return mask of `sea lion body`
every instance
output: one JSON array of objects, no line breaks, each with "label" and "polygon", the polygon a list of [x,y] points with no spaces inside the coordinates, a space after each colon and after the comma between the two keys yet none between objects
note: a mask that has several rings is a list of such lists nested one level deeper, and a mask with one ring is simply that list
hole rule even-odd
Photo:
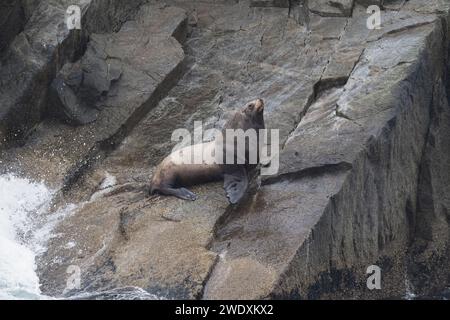
[{"label": "sea lion body", "polygon": [[[196,195],[184,187],[210,182],[217,181],[224,179],[224,187],[230,202],[234,203],[238,202],[243,195],[248,185],[247,176],[247,170],[251,170],[256,165],[248,164],[221,164],[217,163],[212,159],[206,157],[201,164],[192,164],[186,161],[186,156],[190,159],[190,154],[206,154],[211,155],[216,147],[216,140],[182,148],[173,152],[162,161],[155,170],[151,183],[150,194],[156,193],[175,196],[182,199],[189,200],[196,200]],[[241,129],[245,131],[249,129],[256,129],[254,130],[264,129],[264,120],[263,116],[264,104],[263,99],[258,99],[247,104],[243,110],[237,111],[231,119],[224,125],[224,138],[226,129]],[[223,149],[223,154],[226,155],[226,149],[231,144],[224,140]],[[248,149],[246,153],[246,159],[248,156]]]},{"label": "sea lion body", "polygon": [[205,149],[211,149],[215,147],[214,141],[185,147],[172,153],[162,161],[156,170],[152,180],[152,186],[155,192],[158,188],[156,187],[163,183],[173,186],[180,185],[187,186],[219,180],[223,177],[223,166],[214,162],[210,163],[203,162],[202,164],[186,164],[183,158],[183,153],[189,152],[187,153],[205,151]]}]

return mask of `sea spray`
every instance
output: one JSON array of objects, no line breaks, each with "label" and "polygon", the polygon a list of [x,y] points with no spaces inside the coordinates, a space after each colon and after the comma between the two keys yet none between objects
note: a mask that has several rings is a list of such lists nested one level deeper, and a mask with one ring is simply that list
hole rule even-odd
[{"label": "sea spray", "polygon": [[[0,175],[0,299],[39,299],[44,298],[41,294],[39,287],[39,279],[36,273],[36,266],[35,259],[36,253],[39,243],[35,238],[33,232],[36,228],[35,223],[48,210],[53,193],[44,184],[33,182],[23,178],[19,178],[12,175]],[[44,238],[41,233],[40,237]]]},{"label": "sea spray", "polygon": [[[52,199],[55,192],[46,187],[44,183],[33,182],[27,179],[9,175],[0,175],[0,300],[5,299],[55,299],[55,297],[49,297],[42,294],[39,287],[40,283],[36,271],[36,256],[45,252],[48,240],[57,235],[53,234],[53,230],[59,222],[86,203],[70,204],[54,211],[52,205]],[[122,287],[107,291],[80,293],[74,296],[65,298],[72,299],[83,299],[146,300],[165,299],[165,298],[153,295],[140,288],[134,287]],[[116,178],[108,174],[100,188],[98,196],[110,189],[116,184]],[[71,248],[75,245],[74,241],[64,244]]]}]

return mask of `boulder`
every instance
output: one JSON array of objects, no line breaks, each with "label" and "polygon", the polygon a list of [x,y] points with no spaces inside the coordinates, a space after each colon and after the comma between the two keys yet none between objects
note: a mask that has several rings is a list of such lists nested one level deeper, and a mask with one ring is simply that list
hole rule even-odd
[{"label": "boulder", "polygon": [[[90,107],[76,94],[81,93],[80,90],[84,80],[84,74],[80,63],[67,63],[60,71],[51,84],[50,103],[55,111],[60,113],[66,121],[81,125],[95,121],[97,117],[97,111],[94,107]],[[91,101],[100,96],[101,92],[97,91],[98,95],[93,96]]]},{"label": "boulder", "polygon": [[[77,60],[84,51],[87,37],[92,32],[100,33],[118,29],[126,19],[130,19],[143,1],[93,0],[83,0],[68,2],[64,0],[54,1],[23,1],[23,6],[19,5],[21,1],[9,1],[5,4],[7,11],[1,10],[2,14],[6,12],[12,21],[6,21],[8,28],[5,33],[9,41],[0,40],[5,44],[4,52],[1,60],[0,77],[0,127],[5,135],[2,139],[16,141],[21,138],[25,139],[31,131],[47,113],[48,90],[57,72],[65,63]],[[68,30],[65,18],[66,11],[69,5],[78,5],[82,13],[82,30]],[[15,3],[9,7],[8,3]]]},{"label": "boulder", "polygon": [[350,17],[352,16],[352,12],[354,5],[354,0],[334,0],[336,1],[330,0],[318,0],[314,1],[308,2],[308,7],[310,11],[319,15],[324,16],[337,16]]},{"label": "boulder", "polygon": [[25,22],[25,15],[22,7],[20,1],[12,0],[4,0],[0,5],[0,54],[7,47],[17,34],[21,32],[24,26]]},{"label": "boulder", "polygon": [[[85,53],[78,62],[65,65],[53,83],[52,113],[63,115],[65,119],[84,126],[75,126],[56,120],[52,117],[42,121],[33,133],[29,136],[27,145],[22,148],[12,148],[1,155],[6,159],[20,159],[17,163],[18,170],[34,171],[36,179],[45,179],[56,188],[69,188],[92,161],[99,159],[103,151],[109,149],[123,138],[133,127],[159,100],[173,85],[183,73],[184,52],[180,43],[171,35],[180,35],[180,30],[185,26],[186,16],[182,9],[166,9],[155,5],[153,9],[160,14],[152,16],[155,20],[143,21],[138,20],[126,22],[117,33],[107,34],[92,34]],[[171,27],[164,28],[159,32],[147,32],[153,28],[151,22],[161,25],[161,21],[166,21]],[[70,147],[68,147],[66,137],[70,137]],[[53,155],[50,159],[47,154]]]}]

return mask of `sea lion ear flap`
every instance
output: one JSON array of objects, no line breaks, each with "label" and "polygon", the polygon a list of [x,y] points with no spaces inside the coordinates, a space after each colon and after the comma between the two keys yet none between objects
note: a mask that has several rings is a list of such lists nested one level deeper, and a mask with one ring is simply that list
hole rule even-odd
[{"label": "sea lion ear flap", "polygon": [[231,204],[236,204],[241,200],[245,193],[248,187],[248,180],[246,168],[242,166],[231,166],[233,167],[227,168],[224,174],[224,188],[226,192],[228,198]]}]

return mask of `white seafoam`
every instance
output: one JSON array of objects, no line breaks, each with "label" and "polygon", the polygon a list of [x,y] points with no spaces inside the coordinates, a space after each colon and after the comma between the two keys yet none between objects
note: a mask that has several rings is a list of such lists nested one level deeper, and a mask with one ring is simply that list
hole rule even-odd
[{"label": "white seafoam", "polygon": [[51,228],[45,225],[41,228],[37,227],[51,202],[53,192],[43,184],[34,182],[11,175],[0,175],[0,299],[43,299],[48,298],[40,294],[39,279],[36,273],[36,264],[35,259],[38,252],[41,248],[42,243],[49,234]]}]

